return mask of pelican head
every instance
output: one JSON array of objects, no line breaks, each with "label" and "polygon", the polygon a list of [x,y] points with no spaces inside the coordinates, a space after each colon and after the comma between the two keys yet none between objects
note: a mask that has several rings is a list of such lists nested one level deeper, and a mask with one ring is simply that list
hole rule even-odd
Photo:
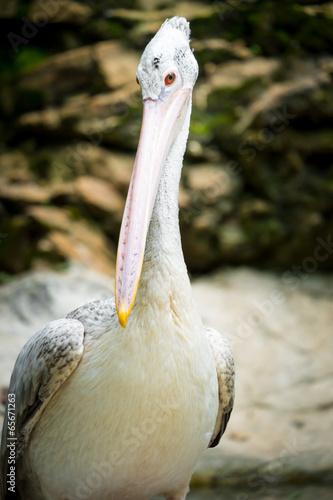
[{"label": "pelican head", "polygon": [[141,58],[137,73],[137,80],[141,87],[143,102],[143,118],[139,143],[123,217],[118,246],[116,273],[116,305],[120,324],[124,328],[134,302],[140,278],[148,229],[164,164],[171,149],[191,108],[191,94],[198,75],[198,66],[190,47],[190,32],[189,23],[183,18],[175,17],[165,21],[157,33],[147,46]]},{"label": "pelican head", "polygon": [[143,101],[150,99],[156,101],[159,99],[164,100],[169,96],[182,88],[192,90],[198,75],[198,65],[190,47],[190,30],[189,23],[183,18],[176,17],[165,21],[157,33],[147,46],[141,58],[137,73],[137,78],[141,86]]}]

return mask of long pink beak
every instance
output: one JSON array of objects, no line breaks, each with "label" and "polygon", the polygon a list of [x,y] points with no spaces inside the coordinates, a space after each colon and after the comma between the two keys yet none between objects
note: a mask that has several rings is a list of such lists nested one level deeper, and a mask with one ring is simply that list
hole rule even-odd
[{"label": "long pink beak", "polygon": [[134,302],[140,278],[148,229],[153,208],[164,163],[175,137],[174,127],[191,90],[189,89],[179,89],[166,104],[162,99],[155,101],[148,99],[144,101],[143,119],[139,143],[122,222],[118,246],[116,270],[116,305],[119,321],[122,327],[126,328],[126,323]]}]

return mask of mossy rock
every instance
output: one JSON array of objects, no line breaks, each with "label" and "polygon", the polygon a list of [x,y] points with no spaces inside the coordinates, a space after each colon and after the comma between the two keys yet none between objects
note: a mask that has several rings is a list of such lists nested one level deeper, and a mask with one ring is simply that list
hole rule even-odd
[{"label": "mossy rock", "polygon": [[13,216],[4,223],[0,225],[0,252],[0,258],[2,265],[2,271],[11,274],[15,274],[23,272],[31,267],[33,253],[38,237],[37,233],[31,226],[26,216],[17,214]]}]

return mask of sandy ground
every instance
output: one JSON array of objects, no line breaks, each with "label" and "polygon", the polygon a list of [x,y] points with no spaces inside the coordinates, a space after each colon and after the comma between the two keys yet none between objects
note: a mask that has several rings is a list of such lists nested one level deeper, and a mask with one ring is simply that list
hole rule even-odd
[{"label": "sandy ground", "polygon": [[[215,328],[228,338],[234,351],[237,378],[235,407],[226,433],[218,447],[208,451],[199,463],[193,479],[190,500],[202,498],[219,498],[240,500],[292,498],[309,499],[315,496],[323,500],[333,497],[331,489],[333,485],[333,368],[332,359],[333,291],[331,278],[318,275],[275,274],[244,268],[223,271],[193,281],[194,294],[205,324]],[[41,326],[85,302],[106,297],[113,293],[113,282],[105,277],[78,269],[74,269],[65,274],[37,273],[20,278],[0,289],[0,388],[7,386],[15,359],[24,342]],[[202,490],[213,485],[218,489]],[[281,491],[280,484],[286,484]]]}]

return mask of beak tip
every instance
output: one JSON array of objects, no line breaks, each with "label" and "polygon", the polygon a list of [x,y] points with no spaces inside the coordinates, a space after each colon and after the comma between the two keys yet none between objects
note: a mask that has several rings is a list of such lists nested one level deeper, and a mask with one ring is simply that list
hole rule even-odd
[{"label": "beak tip", "polygon": [[127,318],[129,314],[129,313],[126,309],[124,304],[122,304],[118,310],[118,317],[120,325],[125,329],[126,328]]}]

